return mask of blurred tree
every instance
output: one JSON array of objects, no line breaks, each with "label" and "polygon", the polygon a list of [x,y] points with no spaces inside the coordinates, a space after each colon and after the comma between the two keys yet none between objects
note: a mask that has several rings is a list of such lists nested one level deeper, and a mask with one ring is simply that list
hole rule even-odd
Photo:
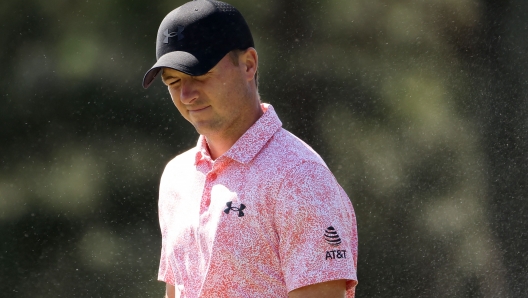
[{"label": "blurred tree", "polygon": [[[263,101],[274,104],[286,128],[308,142],[322,155],[354,202],[358,218],[360,244],[358,297],[518,297],[526,295],[528,254],[524,253],[526,212],[526,87],[526,4],[520,0],[497,2],[485,0],[428,1],[346,0],[265,0],[254,2],[237,0],[229,1],[241,10],[252,27],[260,57],[260,91]],[[1,1],[0,6],[0,64],[4,69],[0,77],[0,141],[0,297],[162,297],[164,286],[156,281],[160,242],[156,208],[158,179],[167,160],[195,144],[197,134],[180,116],[159,82],[146,92],[139,86],[144,72],[154,61],[155,33],[163,16],[184,1],[95,0],[76,2],[61,0]]]},{"label": "blurred tree", "polygon": [[525,1],[513,0],[503,2],[485,1],[485,12],[486,26],[483,28],[478,50],[474,56],[469,57],[475,77],[477,99],[480,100],[476,104],[480,119],[479,125],[484,128],[482,138],[489,165],[488,189],[491,200],[489,216],[494,232],[501,241],[501,252],[508,270],[509,292],[510,297],[523,297],[528,295],[526,269],[528,265],[528,254],[524,251],[528,241],[527,227],[528,217],[528,206],[526,200],[528,181],[528,146],[527,137],[528,127],[527,74],[528,60],[527,56],[528,44],[526,37],[528,33],[528,5]]}]

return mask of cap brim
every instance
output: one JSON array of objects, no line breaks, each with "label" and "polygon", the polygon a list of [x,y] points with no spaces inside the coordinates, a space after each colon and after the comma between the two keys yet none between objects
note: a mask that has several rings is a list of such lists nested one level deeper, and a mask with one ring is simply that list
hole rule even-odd
[{"label": "cap brim", "polygon": [[187,52],[179,51],[174,51],[166,54],[159,58],[157,62],[147,71],[143,79],[143,86],[145,89],[149,87],[163,68],[171,68],[189,75],[196,76],[202,75],[208,72],[212,68],[224,57],[226,53],[218,53],[213,57],[209,54],[208,59],[201,59],[197,56]]}]

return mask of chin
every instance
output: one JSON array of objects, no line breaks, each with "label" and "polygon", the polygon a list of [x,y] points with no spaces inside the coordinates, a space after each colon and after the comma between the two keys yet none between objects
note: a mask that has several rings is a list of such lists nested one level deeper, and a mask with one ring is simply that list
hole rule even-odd
[{"label": "chin", "polygon": [[193,125],[196,131],[201,135],[206,135],[210,134],[215,131],[210,125],[199,124],[193,123]]}]

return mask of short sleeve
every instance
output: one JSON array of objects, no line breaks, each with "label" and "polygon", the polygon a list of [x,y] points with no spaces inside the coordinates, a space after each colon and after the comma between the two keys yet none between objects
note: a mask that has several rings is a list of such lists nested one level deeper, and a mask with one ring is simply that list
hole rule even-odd
[{"label": "short sleeve", "polygon": [[341,279],[347,280],[347,297],[353,297],[357,278],[356,274],[357,258],[357,238],[356,219],[351,202],[332,174],[326,166],[315,162],[304,162],[287,174],[279,190],[277,205],[275,207],[275,222],[279,238],[279,250],[282,269],[288,291],[312,284]]},{"label": "short sleeve", "polygon": [[[175,285],[175,281],[173,272],[172,267],[170,263],[170,258],[167,254],[167,250],[164,244],[162,244],[161,254],[159,267],[158,274],[158,280],[161,281],[165,282],[172,285]],[[162,239],[162,243],[164,242]]]},{"label": "short sleeve", "polygon": [[158,280],[173,285],[177,285],[176,277],[174,273],[172,261],[173,261],[170,237],[170,233],[169,229],[171,214],[170,210],[172,210],[171,206],[171,193],[169,185],[170,185],[170,173],[169,166],[167,166],[162,176],[160,184],[158,207],[158,211],[159,221],[162,239],[162,243],[159,268],[158,273]]}]

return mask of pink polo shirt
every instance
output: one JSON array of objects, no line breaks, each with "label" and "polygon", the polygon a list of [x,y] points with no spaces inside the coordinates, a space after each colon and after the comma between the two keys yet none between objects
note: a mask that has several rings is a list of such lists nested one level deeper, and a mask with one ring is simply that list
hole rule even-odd
[{"label": "pink polo shirt", "polygon": [[158,280],[175,285],[177,297],[287,297],[289,291],[312,284],[339,279],[347,279],[347,297],[354,297],[356,281],[357,249],[356,219],[351,202],[323,161],[308,145],[284,129],[272,106],[262,103],[264,114],[226,153],[213,161],[210,157],[204,137],[200,137],[196,147],[174,158],[166,167],[161,179],[159,203],[159,217],[162,235],[162,249]]}]

